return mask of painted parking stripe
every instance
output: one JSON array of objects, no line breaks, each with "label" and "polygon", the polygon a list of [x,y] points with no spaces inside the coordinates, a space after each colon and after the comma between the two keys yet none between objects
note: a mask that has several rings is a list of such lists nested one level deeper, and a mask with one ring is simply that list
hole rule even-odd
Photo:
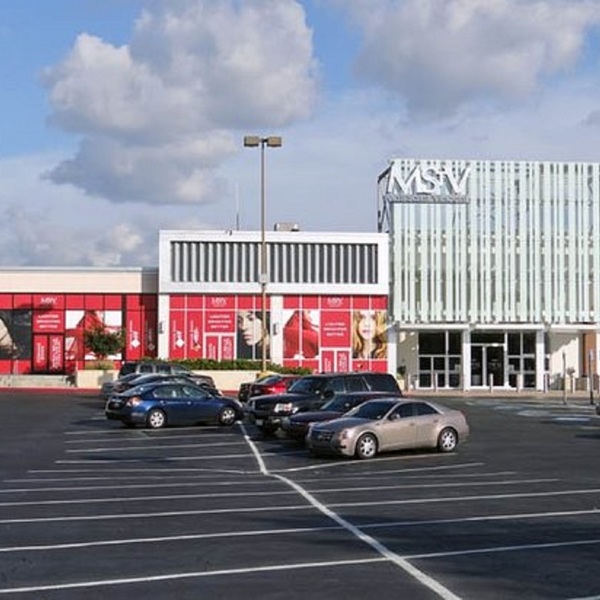
[{"label": "painted parking stripe", "polygon": [[[0,553],[8,553],[72,549],[103,546],[157,543],[169,543],[177,541],[216,539],[242,537],[254,537],[324,532],[343,529],[340,525],[273,529],[261,530],[230,531],[169,536],[106,540],[42,545],[16,546],[0,547]],[[387,521],[380,523],[368,523],[356,525],[362,529],[417,528],[425,526],[475,523],[479,522],[512,521],[558,518],[592,515],[600,517],[600,511],[596,509],[585,510],[489,515],[425,520]]]},{"label": "painted parking stripe", "polygon": [[111,579],[92,581],[67,583],[50,585],[32,586],[16,588],[0,589],[0,594],[11,594],[76,589],[80,589],[132,584],[149,583],[161,581],[167,581],[229,575],[250,574],[264,572],[285,571],[289,570],[340,567],[382,562],[387,559],[377,557],[340,561],[332,561],[275,565],[264,567],[256,567],[209,571],[178,573],[131,578]]},{"label": "painted parking stripe", "polygon": [[267,476],[274,477],[290,486],[295,490],[318,511],[332,519],[355,537],[369,546],[383,558],[395,564],[422,584],[434,592],[444,600],[459,600],[461,599],[436,580],[418,569],[400,557],[374,538],[370,536],[354,525],[320,502],[298,484],[280,474],[270,474],[258,449],[248,435],[242,424],[244,435],[252,451],[255,455],[261,471]]},{"label": "painted parking stripe", "polygon": [[[112,503],[124,503],[154,501],[164,501],[188,499],[202,499],[278,496],[295,494],[294,490],[274,490],[268,491],[218,492],[194,494],[177,494],[142,496],[128,496],[116,497],[71,499],[0,502],[0,507],[23,506],[65,505]],[[403,489],[452,488],[518,485],[524,484],[557,482],[557,479],[526,479],[485,482],[473,482],[461,483],[396,485],[392,486],[368,486],[306,490],[310,493],[326,494],[331,493],[377,491]],[[117,485],[112,489],[123,489]]]}]

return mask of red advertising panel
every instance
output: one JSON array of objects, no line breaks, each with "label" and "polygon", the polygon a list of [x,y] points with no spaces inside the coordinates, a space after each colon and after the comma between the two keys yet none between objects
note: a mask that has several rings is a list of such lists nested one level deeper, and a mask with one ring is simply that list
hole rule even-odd
[{"label": "red advertising panel", "polygon": [[34,335],[34,346],[33,367],[34,371],[43,372],[48,369],[48,336],[44,335]]},{"label": "red advertising panel", "polygon": [[142,313],[142,319],[144,335],[142,340],[144,349],[143,356],[153,357],[157,355],[157,315],[155,311],[151,310],[147,310]]},{"label": "red advertising panel", "polygon": [[65,301],[65,309],[80,310],[84,308],[84,296],[81,294],[67,294]]},{"label": "red advertising panel", "polygon": [[104,308],[104,296],[99,294],[89,294],[85,296],[85,309],[90,310],[94,310],[99,311]]},{"label": "red advertising panel", "polygon": [[350,352],[341,350],[336,352],[336,371],[341,372],[350,372]]},{"label": "red advertising panel", "polygon": [[235,296],[205,296],[205,308],[208,310],[212,309],[215,310],[222,310],[226,309],[233,310],[235,309]]},{"label": "red advertising panel", "polygon": [[200,295],[197,295],[193,296],[188,296],[187,300],[187,304],[188,308],[193,309],[200,309],[204,308],[204,296]]},{"label": "red advertising panel", "polygon": [[185,336],[185,313],[182,311],[171,311],[169,355],[172,359],[181,359],[185,358],[186,343]]},{"label": "red advertising panel", "polygon": [[58,332],[63,332],[65,328],[65,314],[63,310],[35,310],[33,314],[33,331],[37,333]]},{"label": "red advertising panel", "polygon": [[322,347],[350,348],[351,342],[351,332],[350,328],[351,318],[350,312],[346,311],[321,311],[321,343]]},{"label": "red advertising panel", "polygon": [[132,360],[141,359],[143,356],[142,316],[140,312],[136,311],[129,311],[127,314],[125,327],[126,335],[126,346],[125,350],[127,359]]},{"label": "red advertising panel", "polygon": [[235,312],[232,310],[222,310],[218,311],[214,310],[207,310],[205,313],[205,331],[208,333],[231,333],[235,332]]},{"label": "red advertising panel", "polygon": [[235,358],[234,354],[235,340],[233,336],[223,336],[221,339],[221,355],[220,360],[232,360]]},{"label": "red advertising panel", "polygon": [[328,310],[334,310],[345,309],[349,310],[351,307],[350,297],[346,296],[327,296],[321,298],[321,308]]},{"label": "red advertising panel", "polygon": [[188,349],[187,358],[202,358],[202,342],[203,334],[202,311],[198,310],[190,310],[187,314],[187,331]]},{"label": "red advertising panel", "polygon": [[387,299],[387,297],[383,296],[377,296],[372,298],[371,303],[371,308],[375,310],[387,310],[388,306]]},{"label": "red advertising panel", "polygon": [[48,356],[48,369],[53,372],[61,372],[64,368],[64,338],[60,335],[49,335],[48,340],[49,349]]},{"label": "red advertising panel", "polygon": [[104,306],[105,310],[122,310],[122,295],[112,294],[110,295],[104,295]]},{"label": "red advertising panel", "polygon": [[219,338],[216,336],[206,336],[206,349],[204,357],[205,358],[213,360],[219,360]]},{"label": "red advertising panel", "polygon": [[33,308],[51,310],[64,309],[65,307],[64,296],[61,294],[33,294]]},{"label": "red advertising panel", "polygon": [[331,372],[335,371],[335,351],[326,350],[322,352],[321,359],[321,366],[323,372]]}]

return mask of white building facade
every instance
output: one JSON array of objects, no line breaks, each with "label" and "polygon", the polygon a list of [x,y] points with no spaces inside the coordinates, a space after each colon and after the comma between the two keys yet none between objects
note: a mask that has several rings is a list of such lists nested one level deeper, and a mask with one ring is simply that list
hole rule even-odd
[{"label": "white building facade", "polygon": [[[264,311],[261,284],[262,232],[235,231],[166,231],[160,231],[159,244],[158,324],[159,356],[173,359],[258,360],[262,359],[262,343],[267,342],[267,361],[284,366],[307,368],[314,372],[368,370],[393,372],[397,363],[394,331],[390,327],[388,311],[389,279],[388,236],[382,233],[359,233],[280,231],[265,231],[266,286]],[[262,326],[264,314],[264,337],[257,328]],[[363,343],[368,334],[371,344]]]},{"label": "white building facade", "polygon": [[389,232],[391,283],[389,312],[398,333],[398,361],[412,377],[417,387],[475,389],[479,387],[544,389],[557,386],[567,374],[589,385],[583,377],[598,374],[598,332],[600,328],[600,164],[580,163],[396,159],[378,179],[379,230]]}]

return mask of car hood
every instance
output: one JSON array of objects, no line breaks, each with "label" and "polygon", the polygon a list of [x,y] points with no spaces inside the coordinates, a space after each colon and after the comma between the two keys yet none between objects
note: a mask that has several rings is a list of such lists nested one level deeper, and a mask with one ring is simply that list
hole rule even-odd
[{"label": "car hood", "polygon": [[340,417],[315,426],[315,429],[324,429],[336,431],[340,431],[344,429],[356,427],[368,424],[372,422],[372,420],[354,417]]},{"label": "car hood", "polygon": [[339,411],[315,411],[311,412],[301,413],[291,416],[290,420],[297,423],[314,422],[328,421],[340,417],[343,413]]}]

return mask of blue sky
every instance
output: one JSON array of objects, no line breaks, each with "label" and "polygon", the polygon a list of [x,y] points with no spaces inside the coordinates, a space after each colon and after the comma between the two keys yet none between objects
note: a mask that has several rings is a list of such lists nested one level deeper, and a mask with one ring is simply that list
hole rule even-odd
[{"label": "blue sky", "polygon": [[376,227],[376,178],[393,157],[600,161],[600,57],[598,39],[600,0],[183,0],[20,0],[0,2],[0,75],[4,83],[0,101],[0,209],[3,213],[0,264],[7,266],[156,266],[158,229],[231,229],[239,219],[242,229],[259,228],[259,152],[241,147],[244,134],[282,135],[284,147],[267,151],[267,222],[294,221],[307,231],[374,231]]}]

